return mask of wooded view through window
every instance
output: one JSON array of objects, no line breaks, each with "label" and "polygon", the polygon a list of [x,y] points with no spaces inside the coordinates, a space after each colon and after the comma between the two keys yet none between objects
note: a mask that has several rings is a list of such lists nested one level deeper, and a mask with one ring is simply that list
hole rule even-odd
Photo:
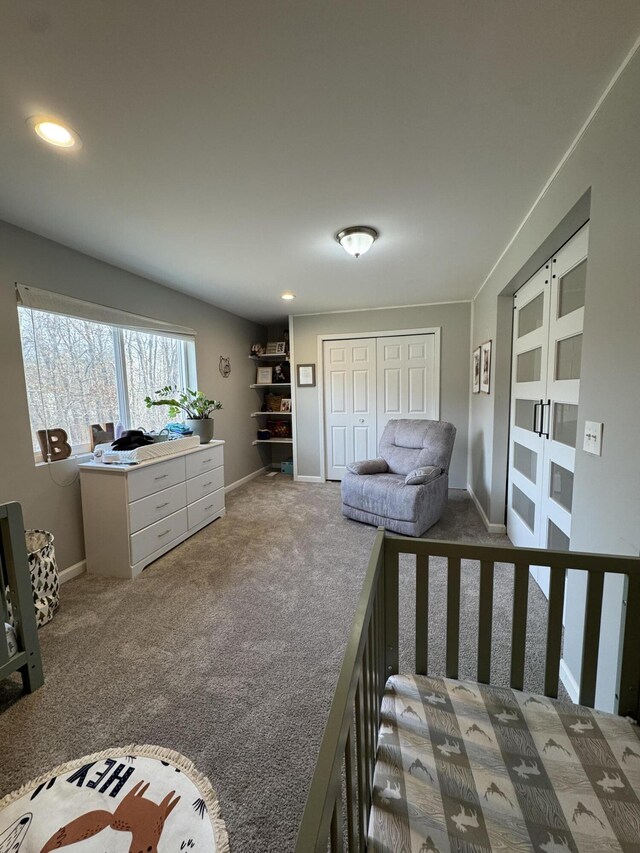
[{"label": "wooded view through window", "polygon": [[167,410],[162,408],[147,409],[143,397],[168,384],[183,388],[188,384],[187,347],[193,345],[183,340],[149,332],[125,329],[43,311],[19,307],[20,328],[34,452],[39,452],[36,430],[62,427],[68,433],[70,445],[77,451],[89,450],[91,423],[121,422],[125,428],[162,429],[168,421]]}]

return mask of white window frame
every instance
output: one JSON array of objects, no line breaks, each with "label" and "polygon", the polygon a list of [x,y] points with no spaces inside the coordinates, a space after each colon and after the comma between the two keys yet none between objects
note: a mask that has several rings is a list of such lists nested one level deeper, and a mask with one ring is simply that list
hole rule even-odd
[{"label": "white window frame", "polygon": [[[124,335],[125,327],[102,323],[87,317],[84,322],[93,323],[97,325],[106,325],[111,329],[113,338],[116,384],[116,388],[118,400],[119,418],[126,428],[130,428],[130,412],[127,375],[125,363]],[[139,328],[140,333],[148,334],[171,338],[179,343],[180,369],[180,387],[185,388],[197,388],[195,339],[191,340],[185,339],[165,333],[160,333],[148,328]],[[88,457],[91,453],[91,447],[89,441],[81,444],[71,445],[73,457]],[[52,464],[43,457],[41,450],[34,448],[34,460],[36,464]],[[73,315],[60,313],[59,316],[75,319],[82,319]],[[41,310],[22,306],[18,306],[18,310]],[[29,420],[31,415],[29,411]]]}]

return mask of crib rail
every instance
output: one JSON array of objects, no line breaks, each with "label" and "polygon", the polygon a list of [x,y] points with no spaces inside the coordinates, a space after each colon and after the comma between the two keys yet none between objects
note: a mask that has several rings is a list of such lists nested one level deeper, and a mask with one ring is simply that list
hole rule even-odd
[{"label": "crib rail", "polygon": [[385,643],[386,634],[394,635],[394,624],[386,625],[386,615],[397,614],[397,577],[394,589],[391,577],[389,595],[396,595],[395,606],[386,607],[387,581],[384,568],[384,532],[381,528],[376,537],[326,727],[296,847],[296,853],[325,852],[329,843],[331,851],[343,851],[345,843],[347,851],[364,851],[365,847],[382,697],[387,671]]},{"label": "crib rail", "polygon": [[558,694],[566,572],[571,569],[587,572],[580,704],[594,706],[605,574],[609,573],[626,576],[626,612],[632,616],[625,619],[618,713],[638,719],[640,699],[640,558],[453,543],[388,535],[378,530],[327,724],[297,841],[296,853],[356,853],[365,852],[382,696],[387,677],[398,672],[399,628],[398,589],[400,555],[409,554],[416,556],[415,672],[426,675],[429,669],[428,616],[429,594],[429,563],[433,557],[447,560],[446,624],[446,676],[457,679],[459,667],[461,571],[464,559],[480,563],[478,604],[477,681],[490,684],[494,572],[496,563],[513,565],[513,609],[510,678],[511,688],[523,689],[530,566],[549,567],[550,571],[544,681],[544,695],[555,698]]},{"label": "crib rail", "polygon": [[[14,502],[0,505],[0,680],[17,671],[21,673],[25,690],[30,693],[42,685],[44,681],[28,563],[22,510],[20,504]],[[8,605],[10,601],[19,649],[17,653],[10,658],[5,640],[5,623],[8,619]],[[9,588],[9,602],[6,593],[7,584]]]},{"label": "crib rail", "polygon": [[416,673],[428,675],[427,609],[429,585],[429,559],[442,557],[448,561],[446,675],[451,678],[458,678],[460,582],[462,560],[480,561],[478,653],[477,681],[490,684],[493,581],[495,563],[514,565],[510,682],[512,688],[522,690],[524,676],[529,570],[531,566],[549,567],[550,572],[544,682],[544,694],[555,699],[558,694],[566,572],[571,569],[587,572],[587,586],[579,703],[590,707],[594,706],[605,574],[615,574],[627,577],[626,610],[635,617],[625,620],[619,706],[620,715],[638,718],[640,695],[640,558],[573,552],[473,545],[387,536],[385,540],[385,560],[388,568],[397,574],[400,554],[416,554]]}]

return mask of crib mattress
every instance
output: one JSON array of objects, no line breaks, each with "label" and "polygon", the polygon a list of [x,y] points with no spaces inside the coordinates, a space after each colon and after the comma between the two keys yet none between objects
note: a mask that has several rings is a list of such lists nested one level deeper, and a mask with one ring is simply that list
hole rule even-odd
[{"label": "crib mattress", "polygon": [[382,708],[382,719],[375,775],[368,851],[431,853],[497,851],[535,851],[541,853],[640,851],[640,735],[638,727],[626,719],[524,692],[449,679],[417,676],[394,676],[388,680]]}]

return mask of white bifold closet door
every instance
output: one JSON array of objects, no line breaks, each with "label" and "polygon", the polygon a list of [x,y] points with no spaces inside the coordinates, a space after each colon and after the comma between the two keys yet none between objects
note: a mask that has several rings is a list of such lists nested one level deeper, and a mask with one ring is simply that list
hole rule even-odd
[{"label": "white bifold closet door", "polygon": [[[518,291],[514,298],[514,317],[507,533],[515,546],[569,550],[575,462],[588,239],[587,224]],[[532,567],[532,572],[544,592],[548,595],[549,569],[542,567]]]},{"label": "white bifold closet door", "polygon": [[377,338],[377,431],[378,443],[388,421],[394,418],[416,418],[438,419],[435,368],[435,335],[430,334],[410,336],[383,337]]},{"label": "white bifold closet door", "polygon": [[333,341],[324,341],[323,363],[324,371],[326,463],[326,475],[328,479],[341,480],[346,470],[346,466],[356,460],[374,458],[377,450],[376,429],[376,387],[375,376],[376,354],[376,338]]},{"label": "white bifold closet door", "polygon": [[377,457],[380,438],[389,418],[419,418],[438,419],[438,384],[436,350],[436,336],[431,334],[325,341],[323,345],[323,365],[325,428],[325,468],[327,480],[341,480],[349,463]]}]

